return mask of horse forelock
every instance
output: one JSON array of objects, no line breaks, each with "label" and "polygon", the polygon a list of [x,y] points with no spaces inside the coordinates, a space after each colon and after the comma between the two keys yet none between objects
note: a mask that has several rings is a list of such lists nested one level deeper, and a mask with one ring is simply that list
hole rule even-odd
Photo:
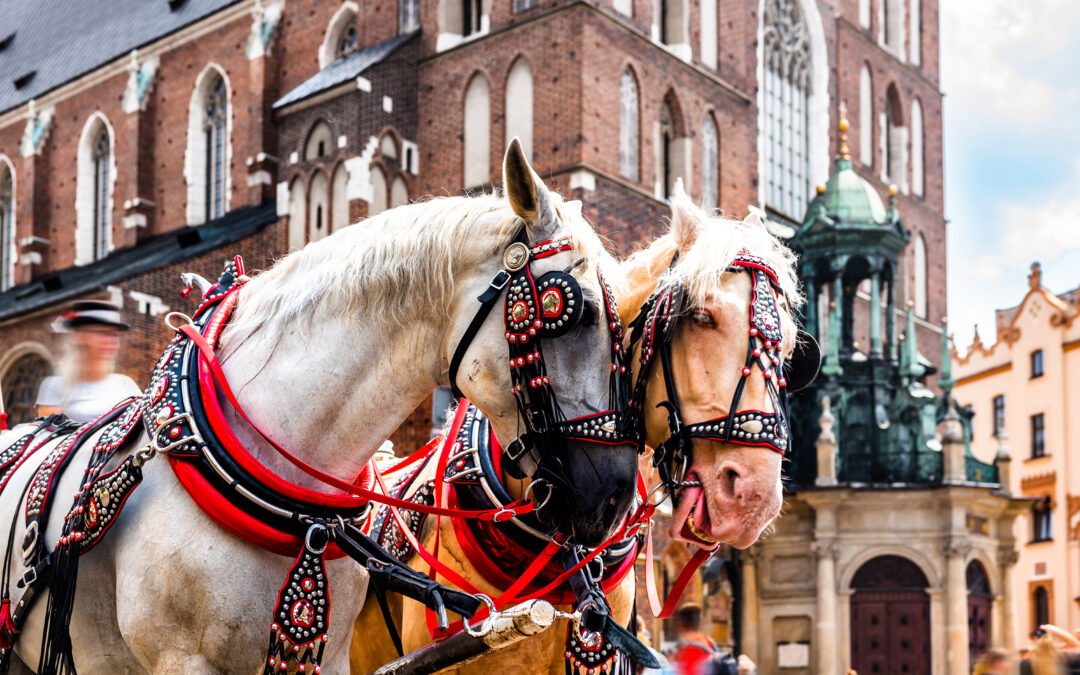
[{"label": "horse forelock", "polygon": [[[634,306],[622,307],[624,323],[632,321],[640,310],[641,302],[649,297],[677,251],[679,259],[669,273],[672,279],[682,283],[686,291],[684,309],[704,307],[730,278],[729,269],[737,254],[746,253],[767,260],[775,271],[782,294],[782,301],[778,304],[783,318],[784,352],[789,354],[794,345],[797,326],[794,315],[804,302],[798,284],[795,254],[776,237],[769,233],[755,215],[745,220],[711,215],[691,204],[681,203],[675,217],[680,219],[693,218],[697,220],[695,237],[689,246],[680,248],[679,238],[687,236],[685,231],[667,233],[654,241],[648,247],[631,255],[621,266],[623,286],[620,293]],[[677,227],[686,229],[687,223],[681,222]]]},{"label": "horse forelock", "polygon": [[[520,231],[524,223],[510,209],[506,199],[497,193],[474,196],[432,198],[397,207],[355,224],[280,259],[266,271],[253,276],[243,290],[225,338],[232,349],[259,330],[283,332],[291,329],[306,330],[318,312],[328,316],[362,313],[381,330],[393,330],[421,320],[448,318],[456,277],[484,261],[499,256]],[[560,222],[557,236],[570,235],[577,254],[607,270],[614,266],[597,235],[573,206],[552,193]]]}]

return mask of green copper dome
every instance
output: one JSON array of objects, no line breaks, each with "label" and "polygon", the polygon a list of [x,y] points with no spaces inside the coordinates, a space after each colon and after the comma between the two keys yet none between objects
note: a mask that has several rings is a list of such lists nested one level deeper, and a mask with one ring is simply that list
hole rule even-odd
[{"label": "green copper dome", "polygon": [[837,227],[888,227],[892,225],[892,221],[882,200],[875,189],[854,170],[850,158],[842,156],[836,160],[834,171],[821,192],[816,195],[809,207],[803,225],[808,226],[820,215],[825,215],[835,223]]}]

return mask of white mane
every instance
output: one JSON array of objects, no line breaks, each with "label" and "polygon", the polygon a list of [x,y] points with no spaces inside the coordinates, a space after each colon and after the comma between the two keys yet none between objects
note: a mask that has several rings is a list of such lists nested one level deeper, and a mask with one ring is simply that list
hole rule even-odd
[{"label": "white mane", "polygon": [[638,277],[632,270],[651,269],[653,282],[663,268],[657,269],[658,262],[666,267],[675,251],[679,250],[679,258],[671,273],[686,287],[686,307],[702,307],[725,280],[732,262],[737,255],[744,252],[767,260],[776,272],[783,298],[778,307],[785,313],[782,321],[785,351],[794,344],[796,322],[793,313],[802,306],[804,299],[799,289],[797,274],[797,256],[783,242],[768,232],[759,215],[754,214],[742,220],[710,214],[696,206],[680,187],[671,198],[672,215],[670,232],[655,240],[649,247],[630,256],[622,266],[627,279]]},{"label": "white mane", "polygon": [[[523,225],[501,195],[486,194],[481,196],[435,198],[394,208],[346,228],[281,259],[268,270],[254,277],[244,288],[227,333],[234,347],[262,328],[282,332],[290,328],[306,329],[317,310],[328,316],[367,311],[367,318],[386,331],[420,320],[447,316],[456,274],[502,253]],[[579,202],[565,202],[551,192],[560,223],[560,235],[571,235],[577,252],[603,269],[613,264],[596,234],[581,216]]]}]

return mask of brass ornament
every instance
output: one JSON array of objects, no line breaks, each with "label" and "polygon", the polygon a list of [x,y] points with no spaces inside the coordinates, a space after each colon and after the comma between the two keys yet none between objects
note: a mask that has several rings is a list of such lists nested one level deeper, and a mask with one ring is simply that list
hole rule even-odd
[{"label": "brass ornament", "polygon": [[517,272],[524,268],[528,262],[529,258],[529,249],[524,243],[518,242],[513,242],[505,251],[503,257],[503,264],[506,269],[511,272]]}]

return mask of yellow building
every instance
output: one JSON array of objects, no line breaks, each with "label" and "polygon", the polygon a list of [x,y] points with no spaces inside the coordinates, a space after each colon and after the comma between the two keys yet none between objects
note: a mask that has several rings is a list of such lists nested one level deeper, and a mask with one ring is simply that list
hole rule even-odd
[{"label": "yellow building", "polygon": [[1080,307],[1077,303],[1079,289],[1057,295],[1042,286],[1040,265],[1034,262],[1031,267],[1028,292],[1017,306],[996,311],[997,335],[994,345],[983,345],[977,331],[973,343],[962,356],[954,352],[955,399],[975,412],[972,422],[972,453],[980,459],[992,462],[998,452],[1012,454],[1010,478],[1001,477],[1015,495],[1031,498],[1031,508],[1016,521],[1014,530],[1020,556],[1013,576],[1014,596],[1017,600],[1014,635],[1022,646],[1040,623],[1053,623],[1071,630],[1080,627],[1080,440],[1075,433],[1080,420],[1080,351]]}]

